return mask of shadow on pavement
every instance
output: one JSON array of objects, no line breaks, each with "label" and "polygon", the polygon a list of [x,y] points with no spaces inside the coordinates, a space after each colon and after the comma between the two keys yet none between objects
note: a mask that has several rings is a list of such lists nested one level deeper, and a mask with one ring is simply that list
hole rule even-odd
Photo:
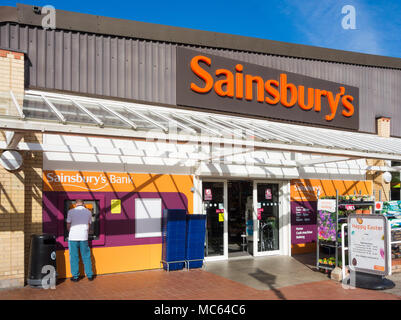
[{"label": "shadow on pavement", "polygon": [[275,282],[277,277],[274,275],[267,273],[262,270],[258,268],[257,267],[256,272],[252,273],[249,273],[249,275],[262,283],[267,285],[275,294],[279,299],[283,300],[287,300],[280,290],[274,287]]},{"label": "shadow on pavement", "polygon": [[292,258],[301,263],[308,268],[313,271],[317,271],[316,266],[316,253],[303,253],[305,254],[300,254],[292,255]]}]

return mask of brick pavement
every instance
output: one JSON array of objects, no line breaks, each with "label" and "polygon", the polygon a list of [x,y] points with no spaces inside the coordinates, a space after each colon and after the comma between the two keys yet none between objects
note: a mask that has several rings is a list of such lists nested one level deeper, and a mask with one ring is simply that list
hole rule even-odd
[{"label": "brick pavement", "polygon": [[169,273],[162,270],[147,271],[119,274],[115,274],[98,276],[92,283],[85,278],[74,284],[68,279],[58,284],[55,290],[34,289],[27,286],[19,289],[0,290],[0,300],[87,300],[91,299],[98,300],[181,300],[292,300],[296,299],[311,300],[401,300],[399,296],[385,292],[360,289],[352,289],[346,290],[342,288],[341,284],[330,280],[312,282],[269,290],[258,290],[203,270],[198,269],[187,271],[173,271]]}]

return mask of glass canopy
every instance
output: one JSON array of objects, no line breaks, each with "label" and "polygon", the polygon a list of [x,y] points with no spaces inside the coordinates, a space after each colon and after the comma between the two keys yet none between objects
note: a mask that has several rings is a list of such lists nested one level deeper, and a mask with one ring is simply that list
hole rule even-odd
[{"label": "glass canopy", "polygon": [[[16,99],[11,91],[10,98],[3,98],[0,102],[0,110],[7,110],[0,113],[0,122],[11,118],[20,120],[26,123],[31,122],[64,125],[56,128],[80,128],[79,132],[84,133],[91,128],[99,128],[97,134],[102,135],[102,128],[106,135],[111,135],[107,128],[112,129],[115,136],[119,136],[118,130],[125,130],[125,136],[140,137],[139,132],[172,133],[180,135],[216,138],[227,138],[239,140],[251,140],[268,144],[270,148],[281,145],[290,151],[302,151],[302,145],[308,152],[308,146],[327,154],[345,155],[340,150],[352,150],[354,154],[362,156],[373,154],[379,159],[381,152],[385,155],[401,155],[401,139],[395,138],[383,138],[376,135],[299,125],[272,121],[175,108],[77,96],[38,91],[26,91],[22,99]],[[56,129],[60,132],[71,132],[71,130]],[[15,109],[10,108],[10,104],[14,104]],[[127,135],[127,130],[133,133]],[[13,127],[7,124],[7,128]]]}]

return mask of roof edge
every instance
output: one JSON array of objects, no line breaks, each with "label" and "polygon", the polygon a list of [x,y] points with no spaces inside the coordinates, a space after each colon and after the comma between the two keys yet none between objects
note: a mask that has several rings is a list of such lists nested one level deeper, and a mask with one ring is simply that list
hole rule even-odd
[{"label": "roof edge", "polygon": [[[304,45],[244,36],[163,25],[137,21],[93,15],[56,9],[56,29],[124,37],[136,38],[154,41],[169,42],[180,44],[257,53],[331,62],[397,69],[401,69],[401,58],[383,56]],[[17,7],[0,6],[0,22],[12,22],[20,24],[37,26],[41,27],[42,15],[34,13],[31,5],[17,4]]]},{"label": "roof edge", "polygon": [[18,12],[16,7],[4,6],[0,6],[0,22],[18,22]]}]

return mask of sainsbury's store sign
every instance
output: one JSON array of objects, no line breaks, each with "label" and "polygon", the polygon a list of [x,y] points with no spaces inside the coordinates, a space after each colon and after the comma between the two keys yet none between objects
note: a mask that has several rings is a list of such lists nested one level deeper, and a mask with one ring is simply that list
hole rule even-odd
[{"label": "sainsbury's store sign", "polygon": [[183,48],[177,48],[177,89],[176,96],[178,105],[198,107],[241,114],[309,123],[356,130],[359,126],[359,88],[293,73],[256,65]]}]

